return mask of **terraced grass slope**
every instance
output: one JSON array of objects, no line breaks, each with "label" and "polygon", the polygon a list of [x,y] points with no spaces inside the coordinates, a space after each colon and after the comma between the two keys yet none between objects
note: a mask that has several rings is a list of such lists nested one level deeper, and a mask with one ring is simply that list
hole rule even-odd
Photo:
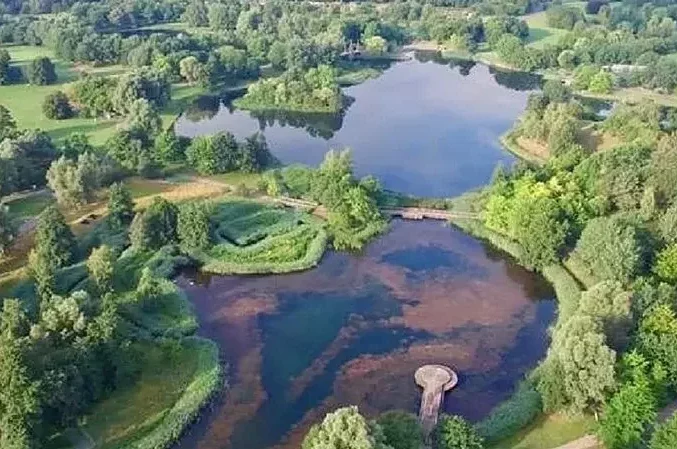
[{"label": "terraced grass slope", "polygon": [[249,274],[282,273],[304,270],[316,266],[323,254],[327,243],[327,234],[321,221],[307,214],[277,208],[246,201],[230,201],[217,204],[212,218],[215,224],[216,245],[206,250],[191,255],[201,262],[203,271],[219,274]]}]

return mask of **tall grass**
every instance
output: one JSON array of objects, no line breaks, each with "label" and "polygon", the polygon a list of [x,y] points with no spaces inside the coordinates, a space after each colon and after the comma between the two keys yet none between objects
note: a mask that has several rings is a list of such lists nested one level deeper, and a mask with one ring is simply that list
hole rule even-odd
[{"label": "tall grass", "polygon": [[485,439],[487,443],[493,443],[508,438],[534,421],[542,412],[542,401],[539,393],[528,380],[520,385],[511,398],[505,401],[492,410],[489,416],[475,425],[477,432]]},{"label": "tall grass", "polygon": [[171,281],[163,278],[159,281],[160,293],[150,305],[137,302],[133,293],[126,295],[127,300],[119,312],[132,325],[128,332],[139,338],[179,338],[190,335],[196,332],[198,327],[197,319],[194,313],[192,304],[184,292]]},{"label": "tall grass", "polygon": [[560,326],[576,313],[578,309],[581,295],[583,290],[574,276],[561,264],[553,264],[543,269],[542,274],[551,284],[555,290],[558,302],[558,307],[557,326]]},{"label": "tall grass", "polygon": [[247,274],[284,273],[308,269],[318,264],[326,248],[328,238],[325,230],[317,225],[306,224],[298,226],[290,232],[267,238],[253,245],[241,247],[225,242],[218,245],[205,252],[193,253],[193,257],[202,262],[202,270],[218,274]]},{"label": "tall grass", "polygon": [[213,396],[221,389],[223,372],[219,359],[219,353],[217,345],[212,341],[197,337],[187,337],[181,341],[189,350],[198,354],[197,366],[193,379],[173,407],[166,411],[162,420],[156,425],[154,429],[141,438],[128,445],[128,449],[165,449],[178,440],[189,425],[198,418],[201,411],[210,401]]},{"label": "tall grass", "polygon": [[304,270],[317,265],[327,246],[328,236],[323,224],[320,220],[303,213],[276,208],[245,200],[223,202],[215,204],[211,218],[215,226],[216,245],[204,250],[185,250],[191,257],[200,263],[203,271],[218,274],[251,274],[284,273]]}]

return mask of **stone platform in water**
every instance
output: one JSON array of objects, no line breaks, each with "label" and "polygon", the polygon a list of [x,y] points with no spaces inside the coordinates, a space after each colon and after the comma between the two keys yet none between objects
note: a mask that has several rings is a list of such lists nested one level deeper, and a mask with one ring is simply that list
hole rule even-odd
[{"label": "stone platform in water", "polygon": [[448,367],[441,365],[424,365],[417,370],[415,374],[415,380],[418,385],[423,388],[423,392],[419,414],[419,419],[427,441],[438,420],[439,410],[445,392],[450,390],[456,386],[458,382],[458,377],[456,373]]}]

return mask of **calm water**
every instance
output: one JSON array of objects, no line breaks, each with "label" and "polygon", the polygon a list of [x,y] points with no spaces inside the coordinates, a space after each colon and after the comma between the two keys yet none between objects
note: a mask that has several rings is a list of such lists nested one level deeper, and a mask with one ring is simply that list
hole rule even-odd
[{"label": "calm water", "polygon": [[548,345],[547,327],[554,313],[553,294],[541,278],[519,267],[467,235],[436,222],[395,222],[389,234],[370,245],[363,256],[329,253],[317,269],[293,275],[256,277],[198,277],[194,286],[185,278],[178,280],[195,303],[203,335],[220,342],[223,358],[230,363],[231,384],[223,399],[182,441],[181,448],[220,449],[260,449],[270,447],[297,449],[308,426],[336,407],[354,403],[370,416],[392,408],[417,411],[420,392],[414,383],[413,373],[421,364],[442,363],[455,368],[460,375],[460,384],[446,399],[443,410],[477,420],[510,394],[515,385],[543,355]]},{"label": "calm water", "polygon": [[348,147],[352,149],[357,172],[361,175],[371,174],[377,176],[387,188],[416,195],[437,196],[456,195],[486,183],[498,161],[509,165],[515,159],[501,148],[498,138],[509,129],[526,104],[530,88],[534,88],[534,78],[527,75],[492,71],[484,65],[467,66],[412,60],[395,64],[380,77],[344,90],[354,101],[343,114],[338,116],[316,115],[256,116],[249,112],[232,110],[217,98],[206,98],[185,113],[176,124],[177,133],[189,136],[229,131],[241,139],[259,130],[264,132],[273,153],[284,163],[319,164],[328,149]]},{"label": "calm water", "polygon": [[[421,395],[412,378],[417,367],[429,363],[445,363],[459,372],[460,384],[445,398],[444,411],[477,420],[510,395],[519,381],[544,356],[548,343],[547,328],[554,314],[553,293],[540,277],[525,270],[478,241],[441,223],[395,221],[390,232],[370,245],[361,256],[328,252],[318,268],[302,273],[281,276],[211,277],[187,274],[178,280],[194,303],[201,325],[200,334],[219,342],[223,359],[229,363],[229,389],[177,445],[181,449],[298,449],[309,426],[340,405],[356,404],[370,417],[391,408],[416,412]],[[349,109],[340,117],[272,117],[257,119],[245,112],[231,112],[217,100],[205,98],[200,106],[187,111],[177,125],[178,131],[190,135],[228,130],[241,137],[263,128],[273,153],[284,162],[318,163],[328,147],[352,146],[358,172],[377,174],[388,188],[416,194],[450,196],[485,183],[497,163],[513,161],[495,142],[522,111],[531,84],[519,75],[490,71],[484,66],[412,61],[396,64],[380,78],[346,90],[355,99]],[[193,123],[187,117],[211,115]]]}]

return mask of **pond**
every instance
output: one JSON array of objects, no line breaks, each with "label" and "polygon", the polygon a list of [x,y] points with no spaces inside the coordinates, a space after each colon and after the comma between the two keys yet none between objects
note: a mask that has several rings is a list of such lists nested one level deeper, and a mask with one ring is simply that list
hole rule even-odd
[{"label": "pond", "polygon": [[352,148],[356,171],[360,175],[374,174],[389,189],[416,195],[433,196],[453,196],[485,184],[489,179],[497,163],[512,164],[514,157],[502,149],[498,138],[510,129],[515,120],[524,110],[530,90],[537,86],[537,80],[531,75],[493,70],[483,65],[470,66],[453,62],[436,60],[425,62],[414,60],[396,63],[378,78],[344,89],[344,93],[354,100],[346,110],[337,116],[325,115],[254,113],[232,109],[227,100],[216,97],[204,97],[178,119],[176,133],[189,136],[229,131],[240,139],[259,131],[263,132],[274,155],[284,163],[319,164],[329,148]]},{"label": "pond", "polygon": [[292,275],[241,277],[210,277],[186,275],[178,281],[194,302],[201,326],[201,334],[218,342],[229,365],[229,387],[222,401],[197,424],[183,440],[179,448],[224,449],[298,448],[309,426],[334,408],[354,403],[369,416],[391,409],[417,410],[420,392],[413,379],[414,370],[425,363],[443,363],[459,372],[460,385],[445,397],[444,411],[476,420],[486,415],[492,407],[508,397],[516,384],[543,355],[548,345],[547,328],[554,313],[553,292],[539,276],[525,270],[478,241],[441,223],[395,221],[389,234],[371,244],[362,256],[329,253],[317,269]]},{"label": "pond", "polygon": [[[201,334],[218,342],[229,369],[229,389],[176,446],[181,449],[298,449],[309,426],[337,407],[355,403],[370,418],[390,408],[417,412],[420,393],[412,375],[422,364],[443,363],[459,372],[460,385],[446,396],[442,410],[477,421],[513,392],[516,385],[544,355],[549,342],[547,329],[555,313],[554,294],[541,277],[522,268],[501,253],[442,222],[394,220],[389,233],[370,244],[361,255],[328,252],[316,269],[291,275],[210,277],[187,272],[178,281],[196,306]],[[428,196],[452,196],[487,183],[497,163],[511,164],[515,158],[503,150],[497,141],[524,109],[529,91],[535,87],[534,81],[517,74],[427,57],[395,64],[379,78],[344,90],[354,101],[339,117],[277,116],[258,118],[247,112],[230,110],[227,101],[204,99],[202,107],[187,111],[177,124],[179,133],[190,135],[228,130],[240,138],[263,129],[272,152],[285,163],[318,164],[329,147],[351,146],[358,173],[377,175],[388,189]]]}]

